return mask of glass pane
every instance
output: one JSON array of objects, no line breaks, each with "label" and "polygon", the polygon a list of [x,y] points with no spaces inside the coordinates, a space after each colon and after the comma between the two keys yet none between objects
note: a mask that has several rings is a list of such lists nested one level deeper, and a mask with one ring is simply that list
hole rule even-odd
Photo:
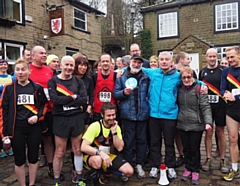
[{"label": "glass pane", "polygon": [[225,10],[226,10],[226,5],[222,5],[222,11]]},{"label": "glass pane", "polygon": [[85,22],[75,19],[74,18],[74,23],[75,27],[79,28],[83,30],[85,30]]},{"label": "glass pane", "polygon": [[78,18],[85,21],[85,13],[80,11],[76,9],[74,9],[74,17]]},{"label": "glass pane", "polygon": [[222,29],[226,29],[226,24],[222,24]]},{"label": "glass pane", "polygon": [[218,12],[221,11],[221,6],[217,5],[216,8],[217,13]]},{"label": "glass pane", "polygon": [[13,5],[13,16],[15,20],[20,21],[21,20],[20,17],[20,4],[16,2],[14,2]]},{"label": "glass pane", "polygon": [[18,47],[10,46],[6,46],[6,59],[10,61],[16,61],[19,57],[20,59],[20,48]]},{"label": "glass pane", "polygon": [[236,10],[237,8],[237,4],[239,3],[232,3],[232,9]]}]

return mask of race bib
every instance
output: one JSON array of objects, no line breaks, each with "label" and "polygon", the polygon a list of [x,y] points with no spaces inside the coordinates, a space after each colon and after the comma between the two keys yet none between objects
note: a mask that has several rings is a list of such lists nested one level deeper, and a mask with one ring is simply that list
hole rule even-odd
[{"label": "race bib", "polygon": [[17,105],[30,104],[34,105],[34,96],[33,95],[25,94],[19,94],[18,96]]},{"label": "race bib", "polygon": [[111,92],[100,92],[99,96],[101,97],[99,98],[101,102],[110,102],[111,100]]},{"label": "race bib", "polygon": [[219,101],[219,96],[217,95],[208,95],[208,102],[211,103],[218,103]]},{"label": "race bib", "polygon": [[51,100],[50,99],[48,88],[44,88],[44,92],[46,96],[47,100]]},{"label": "race bib", "polygon": [[63,107],[63,111],[67,111],[71,110],[78,109],[78,107],[69,107],[64,105]]},{"label": "race bib", "polygon": [[110,154],[110,147],[108,146],[99,146],[99,150],[105,152],[106,154]]},{"label": "race bib", "polygon": [[234,88],[236,89],[232,89],[232,92],[233,96],[238,95],[240,94],[240,89]]}]

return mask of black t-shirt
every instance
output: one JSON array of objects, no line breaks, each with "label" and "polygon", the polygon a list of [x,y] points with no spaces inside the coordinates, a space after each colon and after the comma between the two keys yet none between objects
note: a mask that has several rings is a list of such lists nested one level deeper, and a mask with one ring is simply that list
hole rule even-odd
[{"label": "black t-shirt", "polygon": [[21,122],[16,122],[19,123],[18,126],[26,122],[28,118],[34,115],[34,113],[32,112],[24,106],[24,104],[26,105],[28,104],[33,105],[31,104],[34,99],[34,89],[31,83],[27,84],[28,85],[23,86],[17,83],[16,89],[17,97],[17,113],[16,117],[17,121],[23,121]]}]

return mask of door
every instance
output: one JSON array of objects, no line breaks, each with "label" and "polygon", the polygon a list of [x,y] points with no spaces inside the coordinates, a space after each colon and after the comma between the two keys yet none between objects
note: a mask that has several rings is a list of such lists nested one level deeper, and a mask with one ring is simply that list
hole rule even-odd
[{"label": "door", "polygon": [[190,61],[191,61],[190,66],[194,71],[195,69],[195,71],[197,75],[198,78],[199,70],[199,53],[189,53]]}]

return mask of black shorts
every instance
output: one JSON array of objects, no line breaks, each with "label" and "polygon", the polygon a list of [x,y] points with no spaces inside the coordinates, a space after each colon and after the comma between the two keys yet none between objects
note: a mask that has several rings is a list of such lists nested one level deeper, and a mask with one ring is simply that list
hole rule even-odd
[{"label": "black shorts", "polygon": [[215,125],[218,126],[222,126],[222,127],[226,126],[226,105],[225,107],[220,105],[219,106],[215,106],[213,108],[213,106],[211,107],[212,111],[212,116],[214,122],[215,120]]},{"label": "black shorts", "polygon": [[85,127],[84,125],[84,121],[81,113],[78,114],[73,116],[54,116],[53,119],[53,134],[60,137],[64,138],[75,137],[83,133]]},{"label": "black shorts", "polygon": [[43,132],[43,136],[53,136],[53,128],[52,130],[53,126],[53,119],[52,112],[47,112],[45,116],[43,122],[42,120],[43,124],[45,124],[47,126],[48,130],[44,133]]},{"label": "black shorts", "polygon": [[233,119],[238,122],[240,122],[240,111],[238,110],[231,110],[227,109],[226,114]]},{"label": "black shorts", "polygon": [[[102,169],[104,172],[113,171],[118,171],[120,167],[126,163],[128,162],[121,157],[114,154],[109,154],[110,158],[112,161],[112,166],[108,168],[104,165],[104,162],[102,162]],[[89,158],[92,156],[88,155],[84,155],[83,158],[83,164],[86,169],[89,170],[91,169],[91,165],[90,167],[88,160],[89,162]]]}]

